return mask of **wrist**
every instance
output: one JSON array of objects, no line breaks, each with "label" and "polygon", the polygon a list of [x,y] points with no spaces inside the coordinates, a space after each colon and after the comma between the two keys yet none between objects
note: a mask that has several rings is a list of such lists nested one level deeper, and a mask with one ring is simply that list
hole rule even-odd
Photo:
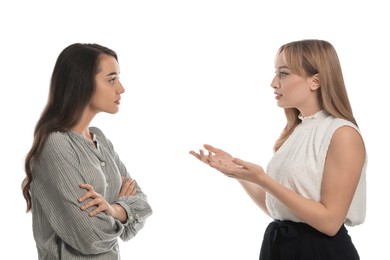
[{"label": "wrist", "polygon": [[113,207],[114,213],[112,217],[113,217],[118,220],[124,223],[127,221],[127,214],[126,210],[119,204],[115,203],[111,205]]}]

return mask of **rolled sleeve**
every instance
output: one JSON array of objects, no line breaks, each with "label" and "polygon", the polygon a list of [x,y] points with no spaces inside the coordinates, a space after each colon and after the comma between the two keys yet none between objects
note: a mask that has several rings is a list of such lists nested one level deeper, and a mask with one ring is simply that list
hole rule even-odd
[{"label": "rolled sleeve", "polygon": [[115,202],[123,207],[127,213],[128,218],[126,223],[123,224],[125,229],[121,236],[120,236],[122,240],[126,241],[130,239],[136,235],[138,231],[142,229],[147,218],[152,214],[152,210],[149,204],[146,199],[139,196],[122,196]]}]

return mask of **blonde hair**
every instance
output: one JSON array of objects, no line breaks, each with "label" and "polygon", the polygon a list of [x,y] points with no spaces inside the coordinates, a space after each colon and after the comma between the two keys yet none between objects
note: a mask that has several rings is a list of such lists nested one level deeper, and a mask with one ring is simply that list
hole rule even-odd
[{"label": "blonde hair", "polygon": [[[321,40],[303,40],[287,43],[279,48],[277,55],[283,53],[287,65],[292,72],[302,77],[310,77],[318,73],[320,80],[320,85],[319,100],[323,110],[335,117],[345,119],[357,125],[357,123],[353,115],[351,106],[348,97],[338,56],[334,48],[329,42]],[[299,110],[295,108],[284,108],[287,122],[280,136],[276,141],[274,147],[275,152],[279,149],[290,135],[301,120],[298,118]]]}]

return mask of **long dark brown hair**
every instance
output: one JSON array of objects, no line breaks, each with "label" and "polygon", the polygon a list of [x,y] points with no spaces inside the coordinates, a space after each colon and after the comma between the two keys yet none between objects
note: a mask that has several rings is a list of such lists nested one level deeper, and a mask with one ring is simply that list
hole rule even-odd
[{"label": "long dark brown hair", "polygon": [[95,91],[95,76],[98,71],[99,61],[100,55],[105,54],[113,57],[118,60],[116,53],[112,50],[106,47],[97,44],[81,43],[75,43],[65,48],[59,55],[54,67],[51,78],[49,94],[47,103],[35,127],[34,133],[33,144],[26,157],[25,162],[25,168],[26,176],[22,184],[23,195],[27,204],[27,212],[31,210],[32,204],[30,190],[30,186],[33,179],[32,170],[34,161],[40,154],[50,133],[58,131],[64,132],[70,129],[77,124],[84,110]]},{"label": "long dark brown hair", "polygon": [[[322,40],[304,40],[291,42],[284,45],[279,48],[277,55],[283,53],[286,63],[292,72],[302,77],[310,77],[318,73],[320,80],[320,90],[319,97],[322,108],[331,115],[337,118],[343,118],[357,125],[357,123],[353,115],[351,106],[348,97],[338,56],[334,48],[329,42]],[[300,122],[298,109],[294,108],[284,108],[287,121],[286,125],[274,146],[274,151],[278,150]]]}]

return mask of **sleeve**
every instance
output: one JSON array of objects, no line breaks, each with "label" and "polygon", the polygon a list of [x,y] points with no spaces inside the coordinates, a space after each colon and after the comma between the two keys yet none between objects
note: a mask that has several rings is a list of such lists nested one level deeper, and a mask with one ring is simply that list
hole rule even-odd
[{"label": "sleeve", "polygon": [[[128,241],[133,237],[143,228],[147,218],[152,215],[152,210],[147,198],[147,197],[140,187],[136,181],[137,192],[135,196],[125,196],[118,198],[118,200],[114,202],[119,204],[126,210],[128,218],[127,222],[123,224],[124,226],[124,230],[120,236],[123,241]],[[121,175],[125,177],[126,179],[131,177],[125,166],[115,151],[111,142],[107,138],[106,140],[110,149]]]},{"label": "sleeve", "polygon": [[84,182],[79,160],[78,156],[69,140],[62,133],[52,133],[49,137],[40,155],[34,163],[33,168],[32,194],[35,198],[39,202],[52,230],[66,243],[76,250],[84,254],[97,254],[109,251],[117,244],[117,238],[123,233],[124,227],[119,221],[101,212],[97,215],[93,217],[89,216],[87,211],[81,211],[78,198],[86,192],[78,186]]}]

